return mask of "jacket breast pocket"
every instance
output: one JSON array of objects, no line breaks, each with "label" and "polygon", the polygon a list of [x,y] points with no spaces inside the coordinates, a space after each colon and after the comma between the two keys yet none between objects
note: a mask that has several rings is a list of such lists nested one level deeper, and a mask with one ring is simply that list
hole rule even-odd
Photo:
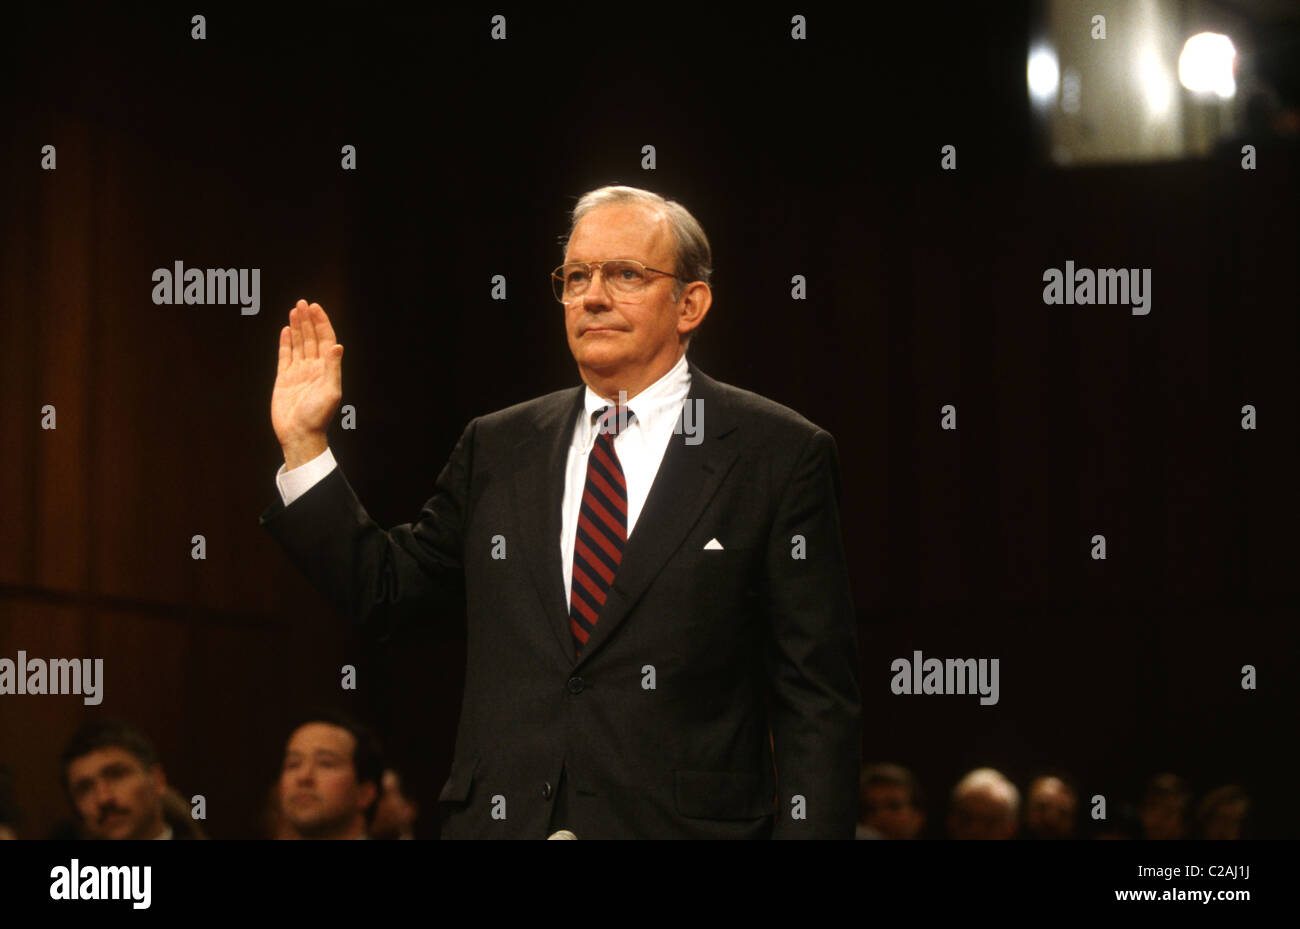
[{"label": "jacket breast pocket", "polygon": [[479,756],[475,755],[465,759],[454,759],[450,774],[442,789],[438,798],[438,803],[463,804],[467,802],[471,793],[475,774],[478,766]]},{"label": "jacket breast pocket", "polygon": [[685,568],[689,573],[688,588],[696,601],[736,604],[755,595],[758,581],[758,551],[753,548],[729,548],[725,549],[707,549],[694,552],[686,559]]},{"label": "jacket breast pocket", "polygon": [[707,578],[711,572],[722,572],[728,574],[747,574],[756,559],[756,550],[750,546],[745,548],[703,549],[692,554],[691,561],[693,568]]},{"label": "jacket breast pocket", "polygon": [[685,817],[724,820],[740,820],[760,818],[774,814],[774,784],[771,788],[760,775],[748,772],[676,770],[674,774],[675,801],[678,812]]}]

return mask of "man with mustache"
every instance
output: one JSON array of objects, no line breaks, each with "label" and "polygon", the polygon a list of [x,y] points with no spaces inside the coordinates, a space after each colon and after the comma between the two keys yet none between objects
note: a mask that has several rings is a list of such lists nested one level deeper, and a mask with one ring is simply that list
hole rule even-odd
[{"label": "man with mustache", "polygon": [[85,725],[74,734],[61,758],[65,790],[80,820],[82,832],[90,837],[100,839],[171,839],[178,836],[164,815],[164,797],[167,787],[165,773],[148,739],[137,729],[121,721],[99,721]]}]

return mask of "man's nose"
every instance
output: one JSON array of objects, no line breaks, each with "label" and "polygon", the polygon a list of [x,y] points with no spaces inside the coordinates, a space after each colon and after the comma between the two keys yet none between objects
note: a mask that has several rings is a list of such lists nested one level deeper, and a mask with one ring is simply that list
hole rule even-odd
[{"label": "man's nose", "polygon": [[[582,298],[584,305],[589,308],[595,306],[608,306],[610,301],[608,292],[606,288],[603,269],[592,268],[592,280]],[[596,285],[599,280],[599,289]]]}]

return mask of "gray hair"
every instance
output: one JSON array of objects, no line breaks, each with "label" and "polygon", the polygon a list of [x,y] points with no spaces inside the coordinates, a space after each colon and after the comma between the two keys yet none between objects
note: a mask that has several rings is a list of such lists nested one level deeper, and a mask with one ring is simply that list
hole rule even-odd
[{"label": "gray hair", "polygon": [[[679,276],[673,287],[672,300],[678,300],[690,282],[701,281],[710,285],[713,271],[711,248],[702,226],[682,204],[647,190],[628,186],[610,185],[587,192],[578,201],[573,211],[569,230],[563,241],[563,250],[567,251],[569,241],[579,222],[595,208],[615,204],[638,203],[657,209],[668,221],[674,240],[675,273]],[[687,345],[695,333],[687,334]]]},{"label": "gray hair", "polygon": [[966,796],[975,793],[984,793],[992,796],[1005,808],[1007,820],[1015,820],[1018,815],[1020,799],[1019,792],[1012,782],[996,769],[986,767],[973,770],[964,776],[953,789],[951,799],[954,804]]}]

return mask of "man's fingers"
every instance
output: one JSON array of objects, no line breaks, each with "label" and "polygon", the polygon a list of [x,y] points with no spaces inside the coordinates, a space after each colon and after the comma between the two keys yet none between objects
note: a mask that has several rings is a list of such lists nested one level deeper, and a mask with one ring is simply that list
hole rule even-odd
[{"label": "man's fingers", "polygon": [[315,324],[315,329],[320,357],[324,358],[328,357],[330,350],[336,343],[336,336],[325,310],[318,304],[313,302],[310,306]]},{"label": "man's fingers", "polygon": [[305,357],[310,360],[319,358],[316,333],[313,319],[314,313],[310,306],[300,306],[300,323],[303,333]]},{"label": "man's fingers", "polygon": [[341,344],[336,343],[326,357],[327,370],[331,371],[333,382],[335,385],[341,388],[342,379],[341,368],[341,360],[343,356],[344,348]]},{"label": "man's fingers", "polygon": [[282,374],[286,371],[289,366],[292,356],[290,327],[286,326],[280,330],[277,375]]},{"label": "man's fingers", "polygon": [[300,323],[301,317],[301,305],[304,301],[299,301],[299,306],[295,306],[290,312],[290,321],[292,352],[292,361],[298,361],[305,359],[303,340]]},{"label": "man's fingers", "polygon": [[335,340],[334,331],[323,308],[318,304],[300,299],[289,313],[289,325],[281,330],[278,373],[283,372],[295,361],[319,358],[336,365],[341,361],[342,348]]}]

